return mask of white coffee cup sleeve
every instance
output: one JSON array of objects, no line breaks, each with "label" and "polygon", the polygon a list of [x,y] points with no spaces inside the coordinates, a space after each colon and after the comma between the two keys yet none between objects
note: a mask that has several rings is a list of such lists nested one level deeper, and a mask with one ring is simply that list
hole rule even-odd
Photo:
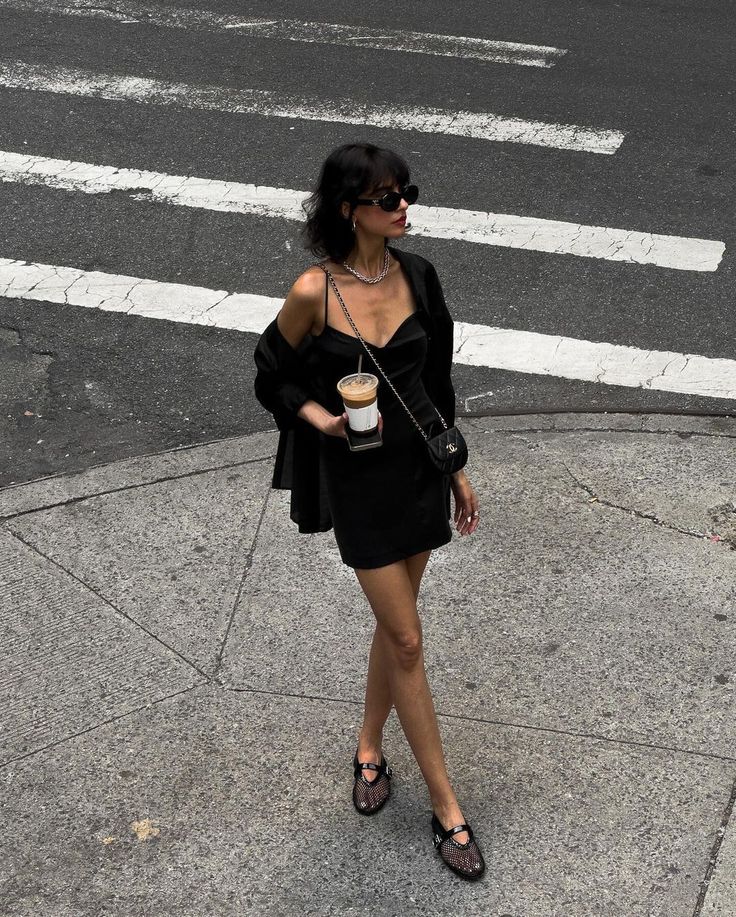
[{"label": "white coffee cup sleeve", "polygon": [[348,416],[348,423],[351,429],[357,432],[362,432],[371,430],[377,426],[378,422],[378,414],[377,401],[365,407],[355,408],[345,406]]}]

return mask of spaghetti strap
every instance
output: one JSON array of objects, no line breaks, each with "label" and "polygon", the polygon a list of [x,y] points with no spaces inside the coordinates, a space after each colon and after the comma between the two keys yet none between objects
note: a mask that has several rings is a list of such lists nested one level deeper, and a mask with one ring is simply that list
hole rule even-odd
[{"label": "spaghetti strap", "polygon": [[324,309],[324,323],[325,327],[327,326],[328,304],[329,277],[329,275],[325,270],[325,286]]}]

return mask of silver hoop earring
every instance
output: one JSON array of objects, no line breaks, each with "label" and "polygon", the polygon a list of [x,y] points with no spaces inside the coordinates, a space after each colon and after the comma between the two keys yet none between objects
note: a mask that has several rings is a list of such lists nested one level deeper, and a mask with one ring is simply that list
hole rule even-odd
[{"label": "silver hoop earring", "polygon": [[354,234],[356,231],[356,221],[354,217],[352,220],[352,227]]}]

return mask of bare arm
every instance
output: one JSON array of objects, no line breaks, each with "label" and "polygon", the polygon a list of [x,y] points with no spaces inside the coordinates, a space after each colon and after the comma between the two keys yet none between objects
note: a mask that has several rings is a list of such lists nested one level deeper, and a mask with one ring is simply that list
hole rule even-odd
[{"label": "bare arm", "polygon": [[295,282],[289,291],[276,319],[279,330],[295,351],[313,327],[317,318],[318,310],[321,304],[324,286],[324,275],[322,271],[310,269],[304,272]]},{"label": "bare arm", "polygon": [[[297,349],[307,334],[312,330],[324,301],[325,274],[319,269],[307,271],[298,278],[290,290],[280,311],[277,316],[277,324],[283,336],[293,348]],[[334,416],[315,400],[310,399],[301,406],[297,415],[322,432],[331,435],[345,437],[345,425],[348,415]]]}]

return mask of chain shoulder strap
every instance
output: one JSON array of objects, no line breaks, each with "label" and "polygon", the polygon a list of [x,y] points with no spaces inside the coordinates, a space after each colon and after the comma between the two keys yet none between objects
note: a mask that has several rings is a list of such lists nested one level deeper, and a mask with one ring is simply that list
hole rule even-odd
[{"label": "chain shoulder strap", "polygon": [[[359,332],[342,298],[333,276],[330,272],[321,262],[319,266],[325,273],[340,304],[344,313],[355,333],[373,362],[416,427],[424,439],[428,442],[429,438],[401,397],[396,390],[393,384],[378,363],[373,353]],[[436,412],[445,430],[449,429],[445,421],[437,408],[433,405]]]}]

